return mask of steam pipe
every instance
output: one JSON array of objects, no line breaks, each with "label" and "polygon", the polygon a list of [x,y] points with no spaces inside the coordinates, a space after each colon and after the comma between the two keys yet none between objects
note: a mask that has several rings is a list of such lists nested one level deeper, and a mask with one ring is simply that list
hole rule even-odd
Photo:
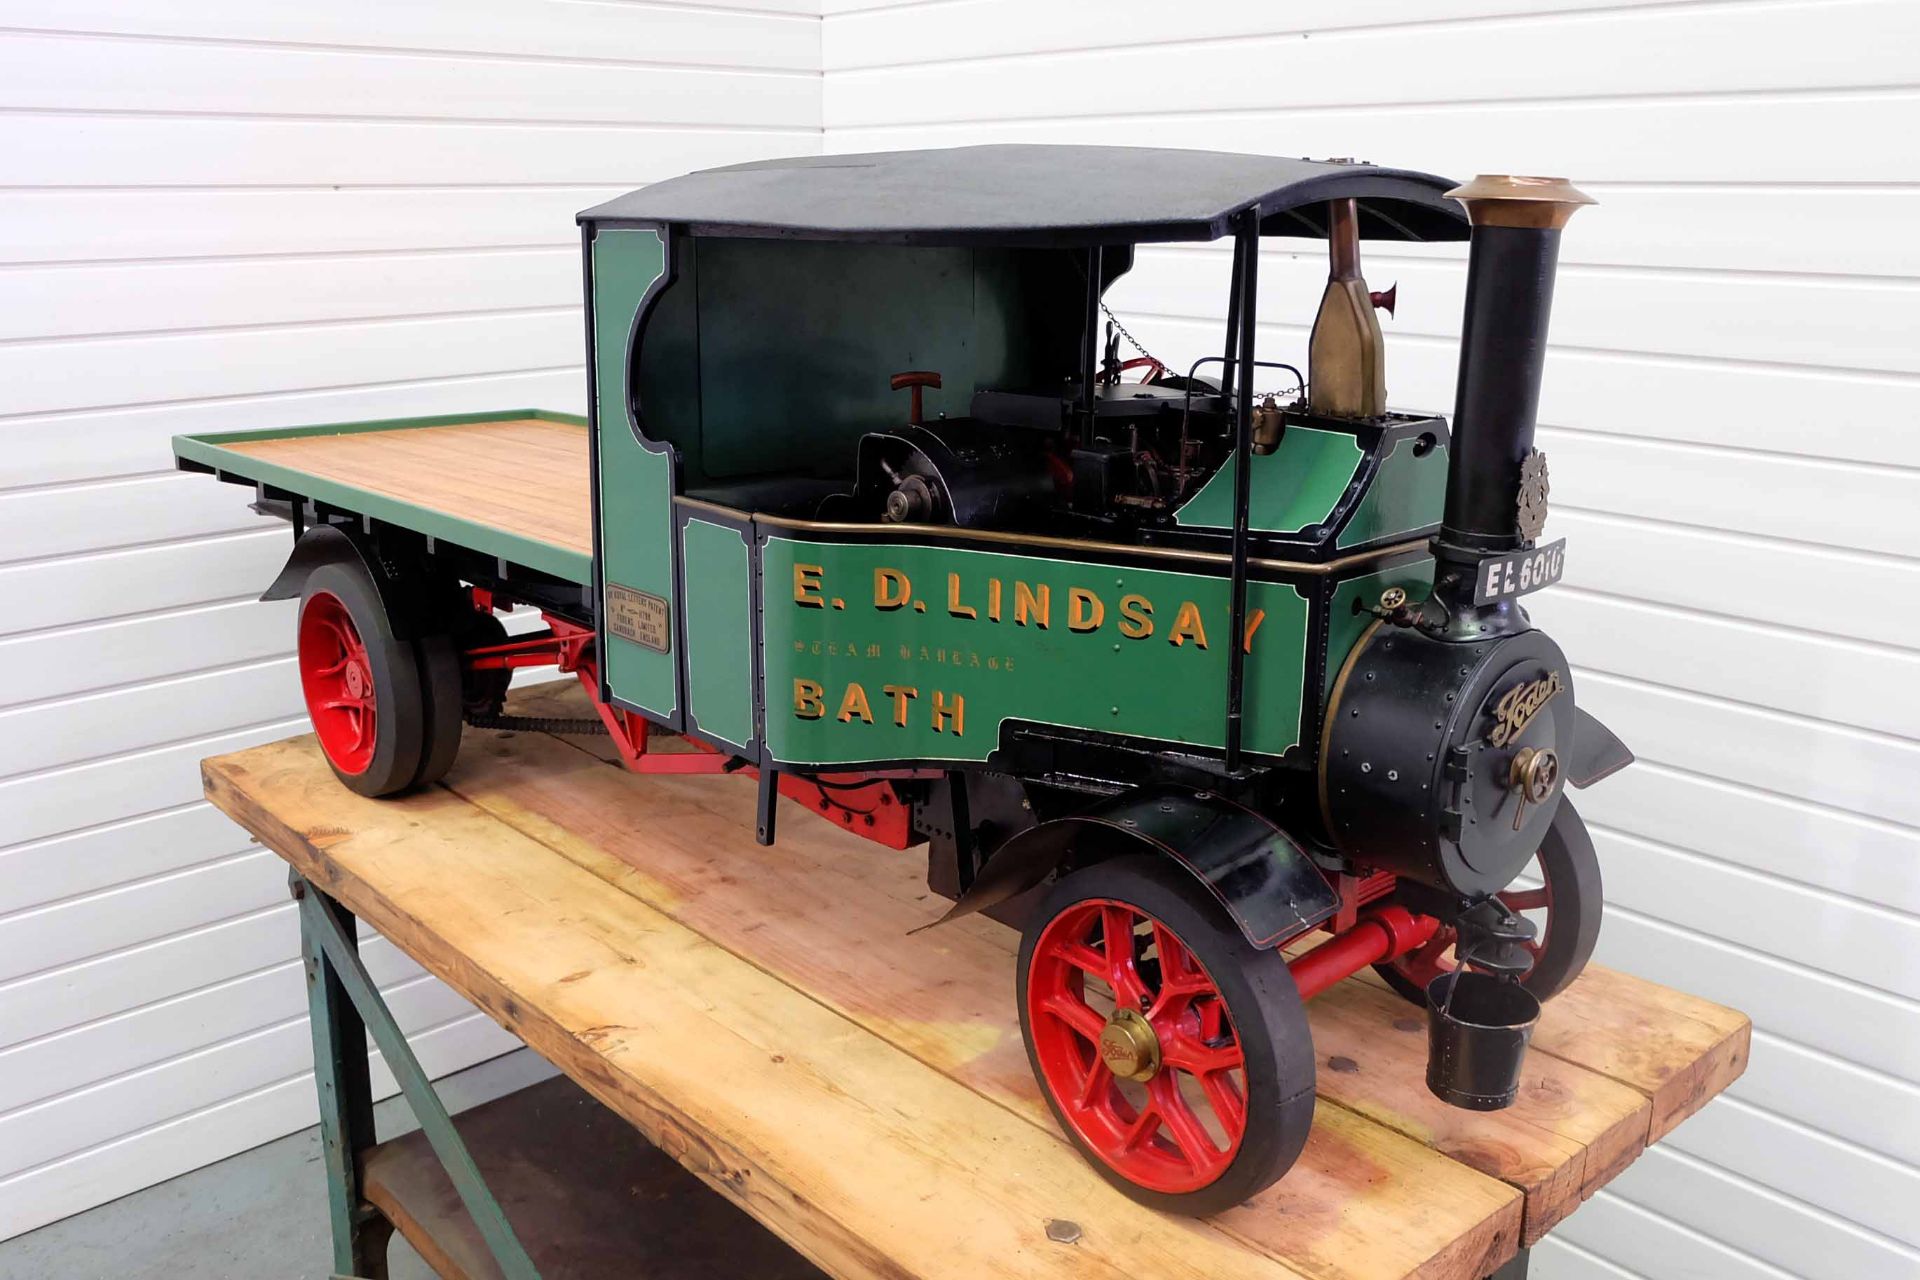
[{"label": "steam pipe", "polygon": [[1595,202],[1563,179],[1485,174],[1447,194],[1465,205],[1472,231],[1450,464],[1438,554],[1455,564],[1522,546],[1517,511],[1522,462],[1533,445],[1561,229],[1579,207]]}]

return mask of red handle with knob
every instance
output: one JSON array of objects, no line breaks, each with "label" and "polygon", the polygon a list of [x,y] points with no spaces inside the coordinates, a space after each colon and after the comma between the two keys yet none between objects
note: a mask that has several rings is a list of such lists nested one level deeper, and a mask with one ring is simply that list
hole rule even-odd
[{"label": "red handle with knob", "polygon": [[891,376],[890,383],[891,390],[911,389],[909,423],[921,426],[923,418],[923,388],[942,389],[942,378],[938,372],[919,370],[899,372]]}]

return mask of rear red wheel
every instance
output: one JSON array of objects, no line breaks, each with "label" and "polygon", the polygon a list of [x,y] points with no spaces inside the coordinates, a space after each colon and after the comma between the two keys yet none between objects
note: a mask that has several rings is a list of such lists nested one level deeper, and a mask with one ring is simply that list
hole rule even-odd
[{"label": "rear red wheel", "polygon": [[304,697],[321,748],[337,776],[360,794],[381,797],[413,785],[422,761],[424,707],[418,665],[412,645],[396,639],[377,591],[359,566],[342,562],[322,565],[310,574],[302,598],[297,635],[297,657]]},{"label": "rear red wheel", "polygon": [[325,754],[340,770],[355,774],[364,773],[373,758],[377,729],[378,706],[366,647],[344,603],[336,595],[324,591],[310,595],[300,617],[299,658],[303,688],[312,722]]},{"label": "rear red wheel", "polygon": [[[1521,980],[1528,991],[1543,1001],[1557,994],[1578,977],[1592,954],[1600,928],[1603,897],[1599,867],[1589,835],[1570,803],[1562,800],[1529,870],[1540,882],[1526,888],[1510,888],[1496,895],[1508,908],[1532,921],[1538,933],[1529,948],[1534,964]],[[1375,968],[1392,988],[1409,1000],[1425,1005],[1427,987],[1434,979],[1457,968],[1453,953],[1456,931],[1444,924],[1426,945]]]},{"label": "rear red wheel", "polygon": [[1282,957],[1252,947],[1187,872],[1154,857],[1105,862],[1063,878],[1036,913],[1023,941],[1019,977],[1022,1024],[1036,1077],[1061,1127],[1110,1181],[1144,1204],[1189,1215],[1213,1213],[1241,1202],[1276,1180],[1296,1160],[1311,1123],[1314,1064],[1304,1011]]}]

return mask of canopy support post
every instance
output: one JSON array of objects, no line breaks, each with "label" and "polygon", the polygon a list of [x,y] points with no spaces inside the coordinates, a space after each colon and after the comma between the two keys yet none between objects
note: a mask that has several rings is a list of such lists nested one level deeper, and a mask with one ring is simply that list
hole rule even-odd
[{"label": "canopy support post", "polygon": [[1099,244],[1088,247],[1086,260],[1087,288],[1081,357],[1080,425],[1076,434],[1079,444],[1092,440],[1096,400],[1096,378],[1100,348],[1099,321],[1102,292],[1103,248]]},{"label": "canopy support post", "polygon": [[1246,644],[1246,620],[1248,584],[1248,523],[1249,519],[1252,399],[1257,323],[1257,276],[1261,209],[1257,203],[1236,218],[1234,261],[1238,354],[1227,367],[1241,375],[1232,383],[1240,391],[1234,402],[1235,442],[1235,467],[1230,591],[1229,669],[1225,742],[1226,768],[1231,775],[1241,772]]}]

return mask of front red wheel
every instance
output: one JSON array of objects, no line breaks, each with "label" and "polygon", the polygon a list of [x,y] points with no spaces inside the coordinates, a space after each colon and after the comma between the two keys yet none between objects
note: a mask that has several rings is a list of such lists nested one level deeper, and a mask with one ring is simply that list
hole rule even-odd
[{"label": "front red wheel", "polygon": [[1276,952],[1255,950],[1188,872],[1154,857],[1135,857],[1098,864],[1063,878],[1035,914],[1023,941],[1019,977],[1022,1024],[1036,1078],[1062,1128],[1107,1179],[1144,1204],[1186,1214],[1212,1214],[1240,1202],[1277,1180],[1296,1159],[1312,1122],[1314,1062],[1304,1010],[1284,961]]}]

